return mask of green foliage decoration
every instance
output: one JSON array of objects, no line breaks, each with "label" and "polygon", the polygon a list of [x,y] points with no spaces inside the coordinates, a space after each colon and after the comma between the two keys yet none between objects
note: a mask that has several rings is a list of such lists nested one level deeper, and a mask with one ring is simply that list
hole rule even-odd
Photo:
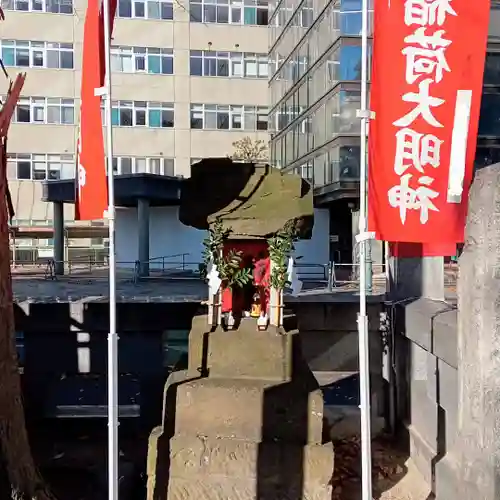
[{"label": "green foliage decoration", "polygon": [[228,239],[231,233],[231,228],[225,228],[221,220],[217,219],[209,229],[209,233],[203,242],[204,247],[203,254],[203,263],[200,270],[203,277],[206,279],[208,267],[211,261],[215,264],[219,273],[219,276],[222,281],[222,286],[226,288],[243,287],[252,281],[253,277],[251,269],[242,267],[243,252],[232,249],[224,256],[223,251],[224,244]]},{"label": "green foliage decoration", "polygon": [[283,228],[273,236],[267,240],[268,244],[269,253],[272,264],[270,279],[270,283],[272,287],[278,290],[284,289],[288,282],[287,270],[288,268],[288,260],[294,248],[294,244],[297,239],[296,222],[293,220],[287,223]]}]

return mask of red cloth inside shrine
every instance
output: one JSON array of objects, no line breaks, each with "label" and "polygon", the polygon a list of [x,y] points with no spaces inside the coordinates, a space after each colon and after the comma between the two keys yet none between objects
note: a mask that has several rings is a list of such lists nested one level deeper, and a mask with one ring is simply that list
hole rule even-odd
[{"label": "red cloth inside shrine", "polygon": [[[267,242],[263,240],[236,240],[225,243],[223,251],[224,257],[232,250],[242,252],[242,266],[249,267],[253,264],[254,270],[253,274],[254,276],[253,284],[260,288],[260,299],[262,309],[266,311],[269,298],[269,291],[268,287],[270,275],[270,262]],[[239,289],[234,293],[229,289],[224,289],[222,293],[222,313],[232,311],[236,314],[241,314],[243,310],[245,299],[243,290]]]}]

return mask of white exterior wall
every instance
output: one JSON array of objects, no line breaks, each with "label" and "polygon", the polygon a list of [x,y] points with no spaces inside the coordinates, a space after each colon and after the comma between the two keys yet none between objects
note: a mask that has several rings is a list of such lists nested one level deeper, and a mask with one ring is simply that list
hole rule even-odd
[{"label": "white exterior wall", "polygon": [[[202,231],[183,225],[178,219],[178,207],[150,207],[150,258],[159,261],[151,263],[151,269],[161,265],[162,257],[175,256],[164,260],[168,265],[181,263],[182,259],[181,254],[185,254],[185,261],[191,263],[198,263],[202,261],[202,243],[206,235],[206,231]],[[117,261],[119,267],[133,267],[138,259],[138,214],[136,208],[121,209],[117,209],[116,220],[116,233]]]},{"label": "white exterior wall", "polygon": [[303,276],[309,278],[316,278],[323,279],[324,275],[323,266],[327,265],[329,261],[329,248],[330,214],[328,209],[314,209],[314,225],[311,240],[299,240],[295,245],[295,257],[301,257],[297,262],[297,272],[299,276]]},{"label": "white exterior wall", "polygon": [[[203,241],[206,236],[206,232],[185,226],[178,220],[178,207],[151,207],[150,212],[150,258],[158,261],[150,263],[152,269],[161,265],[162,257],[177,255],[164,260],[168,265],[181,264],[182,260],[181,254],[189,254],[184,257],[186,262],[193,264],[202,262]],[[302,256],[299,263],[316,266],[308,266],[298,267],[298,272],[308,277],[323,277],[319,266],[328,264],[329,256],[329,211],[324,209],[315,209],[315,222],[311,239],[297,242],[296,247],[296,256]],[[117,209],[116,226],[117,259],[119,267],[133,267],[138,257],[138,217],[137,208]]]}]

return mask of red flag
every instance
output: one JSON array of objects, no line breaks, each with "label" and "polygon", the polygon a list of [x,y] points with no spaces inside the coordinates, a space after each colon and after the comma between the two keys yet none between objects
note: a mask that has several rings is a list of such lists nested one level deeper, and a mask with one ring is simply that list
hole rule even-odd
[{"label": "red flag", "polygon": [[457,244],[451,243],[445,243],[441,244],[437,243],[412,243],[396,242],[389,244],[390,254],[392,257],[405,258],[440,256],[455,256],[457,253]]},{"label": "red flag", "polygon": [[[101,98],[95,95],[95,89],[103,86],[105,73],[103,17],[99,0],[89,0],[85,20],[83,46],[80,121],[80,126],[77,150],[77,191],[75,199],[75,214],[77,220],[95,220],[102,219],[108,207],[108,201],[106,175],[103,131],[101,113]],[[116,0],[110,0],[110,28],[112,29],[116,6]]]},{"label": "red flag", "polygon": [[468,194],[473,174],[489,19],[490,1],[452,0],[375,0],[373,62],[370,108],[376,113],[370,124],[369,145],[369,230],[375,232],[378,239],[394,242],[453,244],[463,241]]}]

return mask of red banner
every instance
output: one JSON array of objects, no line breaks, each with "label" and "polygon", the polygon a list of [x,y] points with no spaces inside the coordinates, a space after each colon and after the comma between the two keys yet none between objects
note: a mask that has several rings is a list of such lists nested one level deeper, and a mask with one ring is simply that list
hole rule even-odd
[{"label": "red banner", "polygon": [[376,114],[370,123],[369,144],[369,185],[368,189],[369,229],[375,232],[377,239],[389,241],[449,244],[463,241],[468,194],[473,174],[489,19],[490,0],[375,0],[373,60],[370,109]]},{"label": "red banner", "polygon": [[[105,73],[103,17],[99,0],[89,0],[85,19],[83,44],[81,98],[80,113],[80,126],[77,150],[77,191],[75,199],[75,216],[77,220],[98,220],[103,218],[108,205],[104,142],[101,112],[101,98],[95,95],[95,89],[103,86]],[[112,32],[114,17],[116,9],[116,0],[110,0],[110,27]]]},{"label": "red banner", "polygon": [[390,243],[389,248],[391,257],[406,258],[416,258],[436,256],[443,256],[452,257],[457,254],[457,243],[451,243],[446,244],[432,243],[425,244],[419,243],[409,243],[397,242],[395,243]]}]

